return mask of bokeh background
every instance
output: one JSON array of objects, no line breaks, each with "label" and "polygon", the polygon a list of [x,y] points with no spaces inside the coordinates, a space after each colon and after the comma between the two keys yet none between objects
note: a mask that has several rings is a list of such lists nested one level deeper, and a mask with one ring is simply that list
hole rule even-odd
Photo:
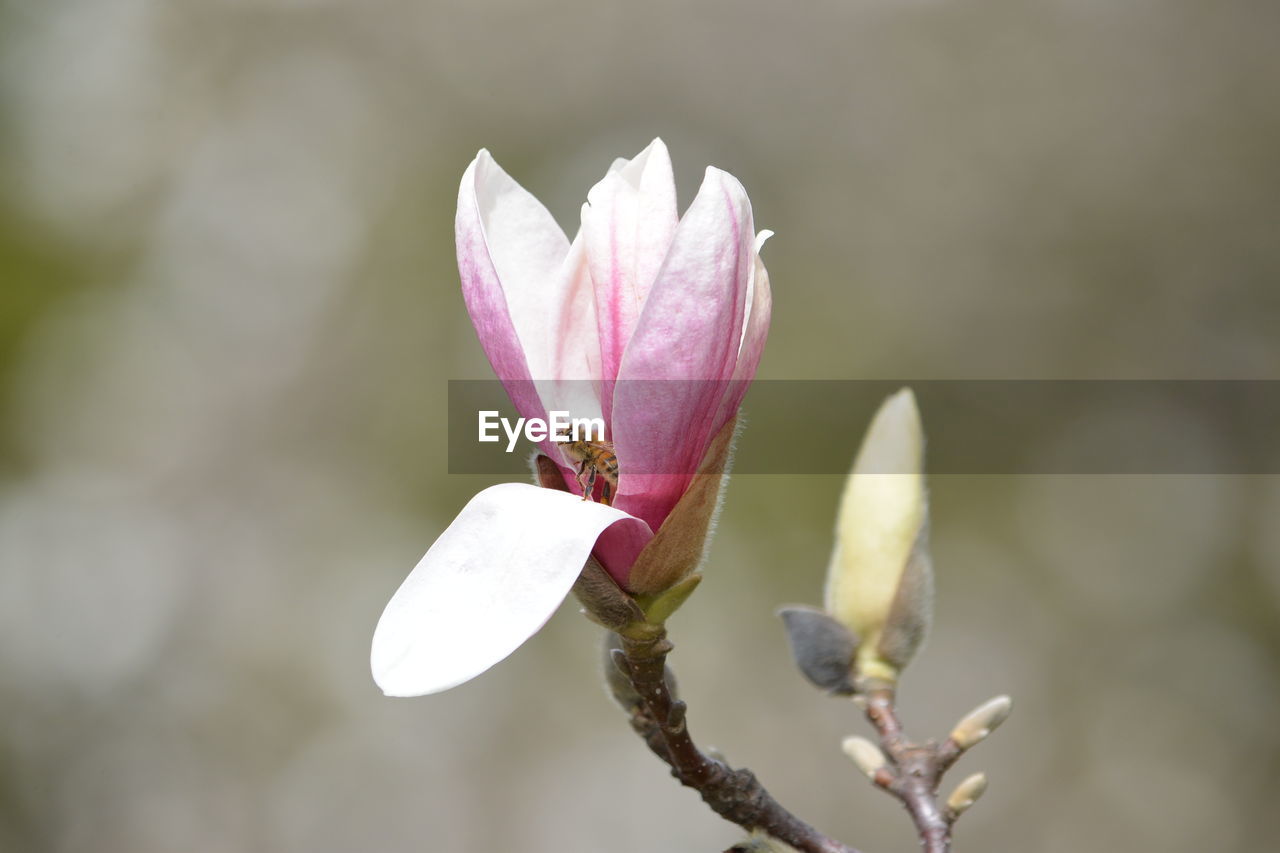
[{"label": "bokeh background", "polygon": [[[368,640],[386,598],[469,496],[494,478],[448,476],[444,437],[446,380],[490,376],[458,293],[451,232],[458,177],[483,145],[573,232],[578,205],[612,159],[664,137],[687,204],[707,162],[731,170],[751,192],[774,284],[775,318],[762,378],[1277,378],[1280,361],[1280,4],[1242,0],[840,0],[800,4],[271,0],[11,0],[0,5],[0,850],[18,853],[421,853],[634,853],[723,850],[739,837],[649,757],[599,688],[594,629],[569,606],[516,655],[466,687],[420,701],[383,699],[368,678]],[[940,735],[966,709],[1001,691],[1019,703],[1012,721],[959,768],[988,771],[992,790],[960,824],[958,850],[1257,851],[1280,841],[1271,812],[1280,794],[1280,480],[1273,477],[943,477],[932,480],[938,608],[932,640],[905,678],[905,715],[913,733]],[[871,853],[918,849],[901,809],[867,785],[837,749],[841,736],[866,729],[850,706],[815,694],[791,668],[774,607],[818,600],[840,478],[744,475],[731,484],[703,589],[671,625],[694,734],[755,770],[794,811]],[[1136,419],[1195,454],[1230,456],[1231,440],[1176,409],[1118,408],[1061,428],[1062,445]],[[852,456],[859,437],[798,431],[794,452]]]}]

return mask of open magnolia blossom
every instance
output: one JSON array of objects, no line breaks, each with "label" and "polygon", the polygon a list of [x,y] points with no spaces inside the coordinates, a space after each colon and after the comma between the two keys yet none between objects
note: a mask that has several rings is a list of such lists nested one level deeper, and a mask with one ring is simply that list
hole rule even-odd
[{"label": "open magnolia blossom", "polygon": [[748,195],[734,177],[710,166],[692,206],[679,218],[670,159],[663,143],[657,139],[632,160],[619,159],[588,195],[577,236],[570,242],[545,207],[481,151],[462,177],[456,222],[458,260],[465,302],[488,359],[520,416],[545,420],[556,410],[603,419],[620,471],[612,505],[583,499],[574,470],[553,441],[543,442],[536,468],[541,486],[506,484],[488,488],[472,499],[415,568],[389,603],[375,631],[372,653],[373,678],[388,696],[422,695],[456,686],[504,659],[549,619],[593,555],[621,589],[642,598],[668,590],[697,570],[716,508],[739,406],[758,365],[769,327],[771,304],[768,277],[757,252],[770,232],[755,233]]}]

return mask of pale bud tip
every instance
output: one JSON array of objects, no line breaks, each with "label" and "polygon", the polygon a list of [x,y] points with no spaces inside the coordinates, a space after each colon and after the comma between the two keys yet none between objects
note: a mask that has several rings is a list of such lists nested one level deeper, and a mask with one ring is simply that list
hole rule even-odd
[{"label": "pale bud tip", "polygon": [[987,788],[987,779],[984,773],[979,772],[972,775],[963,780],[949,796],[946,802],[947,808],[954,816],[958,816],[972,806],[983,794]]},{"label": "pale bud tip", "polygon": [[876,773],[887,765],[887,760],[881,750],[867,739],[859,736],[851,736],[842,741],[842,748],[845,753],[863,773],[870,778],[874,778]]},{"label": "pale bud tip", "polygon": [[919,411],[913,391],[904,387],[884,401],[872,419],[855,465],[854,473],[871,474],[919,474],[922,466],[923,430]]},{"label": "pale bud tip", "polygon": [[990,699],[967,714],[956,726],[949,736],[962,750],[966,750],[986,738],[1008,718],[1013,706],[1012,699],[1005,694]]}]

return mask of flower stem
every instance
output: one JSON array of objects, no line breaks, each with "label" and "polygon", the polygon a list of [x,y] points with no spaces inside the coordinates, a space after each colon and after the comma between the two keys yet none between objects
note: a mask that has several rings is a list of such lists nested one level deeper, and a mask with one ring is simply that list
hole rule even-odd
[{"label": "flower stem", "polygon": [[771,796],[749,769],[736,769],[703,753],[695,744],[688,729],[685,704],[674,696],[666,674],[666,657],[673,648],[663,628],[647,636],[638,638],[621,637],[622,655],[618,662],[641,700],[630,716],[632,726],[654,753],[671,767],[672,773],[683,785],[694,788],[717,814],[749,831],[759,830],[788,844],[802,853],[859,853],[856,849],[828,837],[789,812]]},{"label": "flower stem", "polygon": [[878,783],[902,802],[914,822],[924,853],[949,853],[951,842],[950,831],[953,820],[937,803],[937,789],[943,774],[960,754],[949,739],[940,747],[931,742],[923,745],[911,743],[906,737],[896,711],[894,691],[889,688],[878,688],[865,693],[865,714],[879,735],[882,747],[896,771]]}]

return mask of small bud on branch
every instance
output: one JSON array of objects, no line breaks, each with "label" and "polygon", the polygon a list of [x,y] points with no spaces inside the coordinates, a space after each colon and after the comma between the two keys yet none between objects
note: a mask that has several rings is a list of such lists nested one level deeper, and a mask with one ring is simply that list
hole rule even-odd
[{"label": "small bud on branch", "polygon": [[948,821],[952,822],[973,805],[983,794],[987,788],[987,779],[984,773],[979,772],[972,775],[963,780],[950,795],[946,801],[947,817]]},{"label": "small bud on branch", "polygon": [[1008,718],[1012,709],[1012,699],[1005,694],[991,699],[976,708],[960,720],[950,734],[950,738],[961,751],[965,751],[985,739]]},{"label": "small bud on branch", "polygon": [[867,739],[859,736],[849,736],[842,741],[842,750],[867,777],[874,780],[878,771],[886,767],[888,762],[883,752]]}]

